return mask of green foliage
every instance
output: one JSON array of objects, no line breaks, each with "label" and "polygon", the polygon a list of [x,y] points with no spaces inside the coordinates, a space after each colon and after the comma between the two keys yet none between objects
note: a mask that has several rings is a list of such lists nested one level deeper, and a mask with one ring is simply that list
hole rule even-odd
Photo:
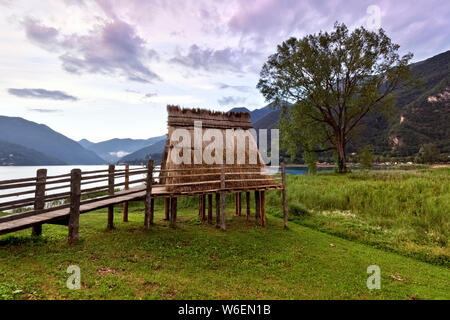
[{"label": "green foliage", "polygon": [[436,145],[432,143],[428,143],[421,146],[418,155],[416,159],[416,162],[422,163],[426,163],[431,164],[439,160],[440,158],[440,152]]},{"label": "green foliage", "polygon": [[318,160],[317,153],[313,151],[306,151],[306,149],[303,153],[303,157],[308,167],[308,174],[313,174],[313,175],[317,173],[317,162]]},{"label": "green foliage", "polygon": [[358,159],[361,167],[363,169],[368,170],[372,169],[373,157],[372,151],[371,150],[371,146],[366,146],[362,149],[361,149],[358,155]]},{"label": "green foliage", "polygon": [[360,122],[366,115],[374,113],[388,114],[392,113],[395,102],[391,94],[401,81],[406,81],[410,77],[408,63],[413,54],[408,54],[402,57],[397,54],[399,46],[393,43],[381,28],[378,32],[372,32],[360,27],[350,33],[345,24],[336,24],[333,33],[322,32],[299,39],[291,38],[279,45],[276,53],[272,55],[262,68],[261,77],[257,86],[268,101],[286,101],[294,104],[289,110],[284,110],[280,126],[287,150],[293,155],[300,144],[305,150],[314,151],[317,146],[322,151],[334,149],[338,155],[339,172],[346,172],[346,146],[354,135]]}]

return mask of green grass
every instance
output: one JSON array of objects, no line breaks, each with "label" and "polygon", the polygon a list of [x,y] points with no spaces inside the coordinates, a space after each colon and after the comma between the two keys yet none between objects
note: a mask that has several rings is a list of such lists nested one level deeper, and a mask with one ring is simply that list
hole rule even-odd
[{"label": "green grass", "polygon": [[[195,199],[180,201],[179,221],[175,230],[168,227],[167,222],[162,221],[163,211],[159,200],[156,205],[156,224],[147,232],[143,227],[142,204],[133,204],[130,209],[129,222],[124,224],[121,220],[120,207],[116,208],[116,230],[106,231],[106,211],[102,210],[82,215],[80,221],[81,243],[71,248],[66,243],[67,227],[44,225],[42,238],[31,238],[28,230],[0,237],[0,299],[409,299],[412,295],[419,299],[450,299],[450,269],[434,265],[344,239],[292,223],[287,231],[282,229],[282,220],[269,214],[266,228],[258,227],[253,220],[247,222],[245,217],[235,217],[228,213],[227,232],[222,232],[214,227],[198,221],[196,205],[189,208],[191,203],[198,204]],[[82,290],[70,290],[66,288],[67,266],[76,264],[81,268]],[[366,268],[374,263],[381,268],[381,290],[369,290],[366,286]],[[394,280],[391,275],[400,276],[404,281]]]},{"label": "green grass", "polygon": [[[355,241],[368,244],[440,265],[450,266],[450,168],[400,171],[396,170],[380,171],[358,171],[345,175],[322,173],[315,176],[288,176],[288,204],[291,221],[306,226]],[[267,197],[268,204],[275,215],[281,216],[281,199],[279,194],[271,192]]]}]

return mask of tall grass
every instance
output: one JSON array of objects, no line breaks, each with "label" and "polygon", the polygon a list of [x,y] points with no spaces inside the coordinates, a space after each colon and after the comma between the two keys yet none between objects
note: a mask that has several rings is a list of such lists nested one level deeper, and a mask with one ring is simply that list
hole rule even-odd
[{"label": "tall grass", "polygon": [[[400,171],[358,171],[344,175],[324,173],[314,176],[288,176],[288,203],[291,220],[328,232],[393,250],[404,254],[416,256],[428,261],[449,265],[450,251],[449,243],[450,237],[450,168]],[[278,193],[268,192],[267,202],[273,212],[280,215],[281,199]]]}]

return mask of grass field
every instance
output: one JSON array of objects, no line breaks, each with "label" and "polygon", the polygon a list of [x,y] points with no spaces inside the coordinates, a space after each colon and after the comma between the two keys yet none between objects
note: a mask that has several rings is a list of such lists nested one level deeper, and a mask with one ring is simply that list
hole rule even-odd
[{"label": "grass field", "polygon": [[[268,223],[265,229],[242,217],[233,217],[230,198],[226,233],[197,220],[197,198],[180,201],[179,221],[174,231],[162,220],[163,212],[160,201],[156,203],[156,224],[147,231],[143,228],[143,207],[141,203],[133,203],[130,208],[130,223],[121,222],[120,206],[116,210],[116,230],[106,231],[106,211],[102,210],[82,215],[80,221],[81,244],[70,248],[66,243],[67,227],[44,225],[42,238],[31,238],[27,230],[0,237],[0,299],[411,299],[450,299],[450,270],[448,266],[448,243],[443,241],[443,236],[448,237],[448,213],[440,210],[448,208],[448,169],[392,173],[390,177],[381,173],[355,173],[345,176],[328,175],[289,177],[289,205],[292,216],[288,230],[282,230],[277,192],[268,192]],[[82,290],[70,290],[66,288],[67,268],[70,264],[81,267]],[[366,286],[368,265],[378,265],[381,270],[381,290],[369,290]],[[438,238],[421,236],[422,231],[440,233]],[[412,203],[416,203],[416,212],[422,212],[423,222],[411,211]],[[395,236],[402,227],[412,230],[402,237]],[[383,191],[393,196],[388,200],[382,195]],[[410,194],[403,197],[400,190]]]}]

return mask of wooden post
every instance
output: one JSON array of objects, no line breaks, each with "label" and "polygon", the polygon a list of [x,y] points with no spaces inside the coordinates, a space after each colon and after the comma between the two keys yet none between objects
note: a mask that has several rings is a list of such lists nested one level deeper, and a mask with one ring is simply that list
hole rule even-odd
[{"label": "wooden post", "polygon": [[266,216],[265,199],[265,191],[261,191],[261,198],[260,196],[261,204],[261,218],[262,226],[265,227],[266,223]]},{"label": "wooden post", "polygon": [[[46,184],[45,186],[47,175],[47,169],[39,169],[38,171],[37,169],[36,182],[35,196],[34,205],[34,210],[41,210],[45,208],[45,192]],[[32,235],[35,236],[40,236],[42,233],[42,224],[32,225]]]},{"label": "wooden post", "polygon": [[71,172],[70,198],[70,209],[68,229],[68,241],[69,245],[74,245],[78,242],[79,238],[79,217],[80,213],[81,191],[81,169],[72,169]]},{"label": "wooden post", "polygon": [[170,198],[164,198],[164,202],[165,216],[164,220],[169,221],[170,219],[170,215],[169,211],[170,207]]},{"label": "wooden post", "polygon": [[255,191],[255,211],[256,211],[255,215],[255,219],[259,219],[260,217],[260,193],[259,191]]},{"label": "wooden post", "polygon": [[232,194],[234,195],[235,211],[235,215],[237,216],[239,214],[238,209],[238,194],[236,193]]},{"label": "wooden post", "polygon": [[[124,188],[125,190],[129,190],[129,164],[126,164],[125,167],[125,184]],[[127,201],[123,203],[123,222],[128,222],[128,201]]]},{"label": "wooden post", "polygon": [[155,200],[152,196],[150,206],[150,225],[153,225],[154,223],[154,202]]},{"label": "wooden post", "polygon": [[283,162],[281,166],[282,179],[282,183],[283,187],[282,191],[283,209],[284,227],[285,230],[287,227],[288,218],[287,215],[287,208],[286,189],[286,175],[285,168],[286,166]]},{"label": "wooden post", "polygon": [[216,193],[215,201],[216,211],[216,227],[219,228],[220,226],[220,193]]},{"label": "wooden post", "polygon": [[239,216],[242,216],[242,201],[241,192],[239,192],[238,195],[238,212]]},{"label": "wooden post", "polygon": [[246,206],[247,220],[249,220],[250,214],[250,192],[246,192]]},{"label": "wooden post", "polygon": [[202,221],[206,221],[207,220],[206,213],[206,195],[202,195]]},{"label": "wooden post", "polygon": [[208,194],[208,223],[211,224],[213,223],[213,219],[212,206],[212,194]]},{"label": "wooden post", "polygon": [[[114,165],[109,165],[108,176],[108,194],[110,195],[114,195],[114,183],[115,179],[114,175],[115,167]],[[107,229],[111,231],[114,227],[114,205],[109,205],[108,208],[108,222]]]},{"label": "wooden post", "polygon": [[149,159],[147,163],[147,167],[146,188],[145,206],[145,210],[144,227],[149,230],[151,222],[153,220],[151,206],[151,197],[153,178],[153,174],[154,160],[150,159]]},{"label": "wooden post", "polygon": [[225,186],[226,188],[225,179],[225,168],[224,164],[222,164],[221,173],[221,189],[220,196],[221,212],[220,223],[220,227],[222,230],[226,230],[226,199]]},{"label": "wooden post", "polygon": [[177,198],[173,197],[170,202],[171,202],[171,209],[170,226],[173,228],[175,228],[176,224],[177,214]]},{"label": "wooden post", "polygon": [[201,220],[202,218],[202,206],[203,202],[202,199],[202,195],[199,195],[199,210],[198,214],[200,218]]}]

